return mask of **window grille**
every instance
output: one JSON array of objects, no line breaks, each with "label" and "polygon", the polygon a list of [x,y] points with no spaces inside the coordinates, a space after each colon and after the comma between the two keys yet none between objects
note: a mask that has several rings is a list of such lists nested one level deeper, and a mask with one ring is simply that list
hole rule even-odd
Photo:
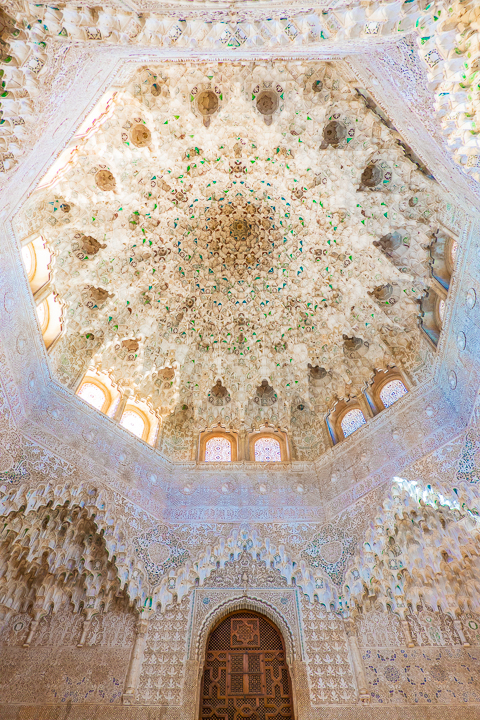
[{"label": "window grille", "polygon": [[143,419],[136,413],[132,411],[126,411],[123,415],[120,424],[135,435],[141,438],[143,434],[145,427],[145,423]]},{"label": "window grille", "polygon": [[383,385],[385,386],[380,390],[380,398],[385,408],[390,406],[397,401],[397,400],[408,392],[407,389],[401,380],[397,379]]},{"label": "window grille", "polygon": [[281,461],[281,454],[280,443],[275,438],[265,438],[265,437],[257,440],[254,447],[255,453],[255,461],[267,462],[276,461]]},{"label": "window grille", "polygon": [[343,430],[344,437],[348,437],[350,435],[363,425],[366,424],[365,417],[360,409],[356,408],[357,409],[353,409],[346,413],[341,422],[342,432]]},{"label": "window grille", "polygon": [[227,438],[219,436],[220,437],[215,437],[208,440],[205,447],[205,461],[212,462],[217,461],[226,462],[231,461],[231,443]]}]

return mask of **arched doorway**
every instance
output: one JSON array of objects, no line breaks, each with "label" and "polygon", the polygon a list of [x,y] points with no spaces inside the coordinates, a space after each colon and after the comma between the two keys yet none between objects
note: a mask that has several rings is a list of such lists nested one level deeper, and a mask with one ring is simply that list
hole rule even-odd
[{"label": "arched doorway", "polygon": [[201,691],[200,720],[294,720],[290,678],[286,660],[285,646],[281,633],[271,621],[262,615],[249,611],[239,611],[228,615],[211,631],[207,644]]}]

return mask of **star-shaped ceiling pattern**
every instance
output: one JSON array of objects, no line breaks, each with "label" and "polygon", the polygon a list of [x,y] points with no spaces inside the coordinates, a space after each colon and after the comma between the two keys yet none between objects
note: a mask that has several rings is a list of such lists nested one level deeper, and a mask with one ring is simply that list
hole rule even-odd
[{"label": "star-shaped ceiling pattern", "polygon": [[[418,324],[419,302],[430,284],[430,245],[445,203],[434,180],[409,149],[400,145],[394,127],[372,111],[368,98],[335,64],[296,63],[284,64],[165,64],[136,71],[124,91],[118,91],[66,159],[61,160],[28,204],[23,216],[30,233],[42,235],[54,256],[53,285],[64,307],[64,334],[51,354],[55,374],[62,383],[73,388],[91,364],[142,397],[165,420],[176,410],[175,424],[187,422],[198,431],[216,423],[258,425],[268,422],[288,430],[299,406],[309,414],[313,432],[337,399],[357,395],[376,370],[394,365],[412,374],[425,359]],[[268,380],[278,402],[264,406],[254,401],[263,380]],[[218,382],[231,402],[207,402]]]}]

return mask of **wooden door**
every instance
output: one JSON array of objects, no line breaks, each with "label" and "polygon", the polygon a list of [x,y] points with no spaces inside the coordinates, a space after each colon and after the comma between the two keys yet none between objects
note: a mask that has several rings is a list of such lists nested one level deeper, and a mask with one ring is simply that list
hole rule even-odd
[{"label": "wooden door", "polygon": [[200,720],[293,720],[290,682],[283,640],[279,631],[268,619],[252,612],[239,612],[226,617],[213,631],[208,639],[202,685],[200,715]]}]

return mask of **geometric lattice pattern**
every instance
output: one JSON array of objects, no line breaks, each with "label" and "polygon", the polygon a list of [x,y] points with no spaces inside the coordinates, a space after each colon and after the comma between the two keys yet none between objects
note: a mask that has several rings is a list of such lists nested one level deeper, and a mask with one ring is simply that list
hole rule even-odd
[{"label": "geometric lattice pattern", "polygon": [[268,438],[261,438],[255,442],[255,461],[269,462],[272,461],[281,461],[281,455],[280,444],[276,439]]},{"label": "geometric lattice pattern", "polygon": [[386,409],[394,403],[400,398],[408,392],[405,386],[402,381],[397,379],[390,382],[385,385],[380,392],[380,397]]},{"label": "geometric lattice pattern", "polygon": [[209,639],[202,685],[201,719],[218,718],[225,720],[238,720],[249,717],[258,720],[293,720],[293,711],[291,698],[289,677],[283,641],[277,629],[266,618],[243,612],[226,618],[214,630]]},{"label": "geometric lattice pattern", "polygon": [[343,431],[344,437],[347,437],[357,430],[359,428],[366,423],[365,417],[360,409],[352,409],[344,416],[341,422],[341,426]]},{"label": "geometric lattice pattern", "polygon": [[138,437],[142,437],[145,426],[143,419],[136,413],[131,411],[126,411],[123,415],[121,421],[121,425]]},{"label": "geometric lattice pattern", "polygon": [[231,444],[227,438],[221,437],[215,437],[208,440],[206,444],[205,455],[205,461],[221,461],[226,462],[231,461]]}]

